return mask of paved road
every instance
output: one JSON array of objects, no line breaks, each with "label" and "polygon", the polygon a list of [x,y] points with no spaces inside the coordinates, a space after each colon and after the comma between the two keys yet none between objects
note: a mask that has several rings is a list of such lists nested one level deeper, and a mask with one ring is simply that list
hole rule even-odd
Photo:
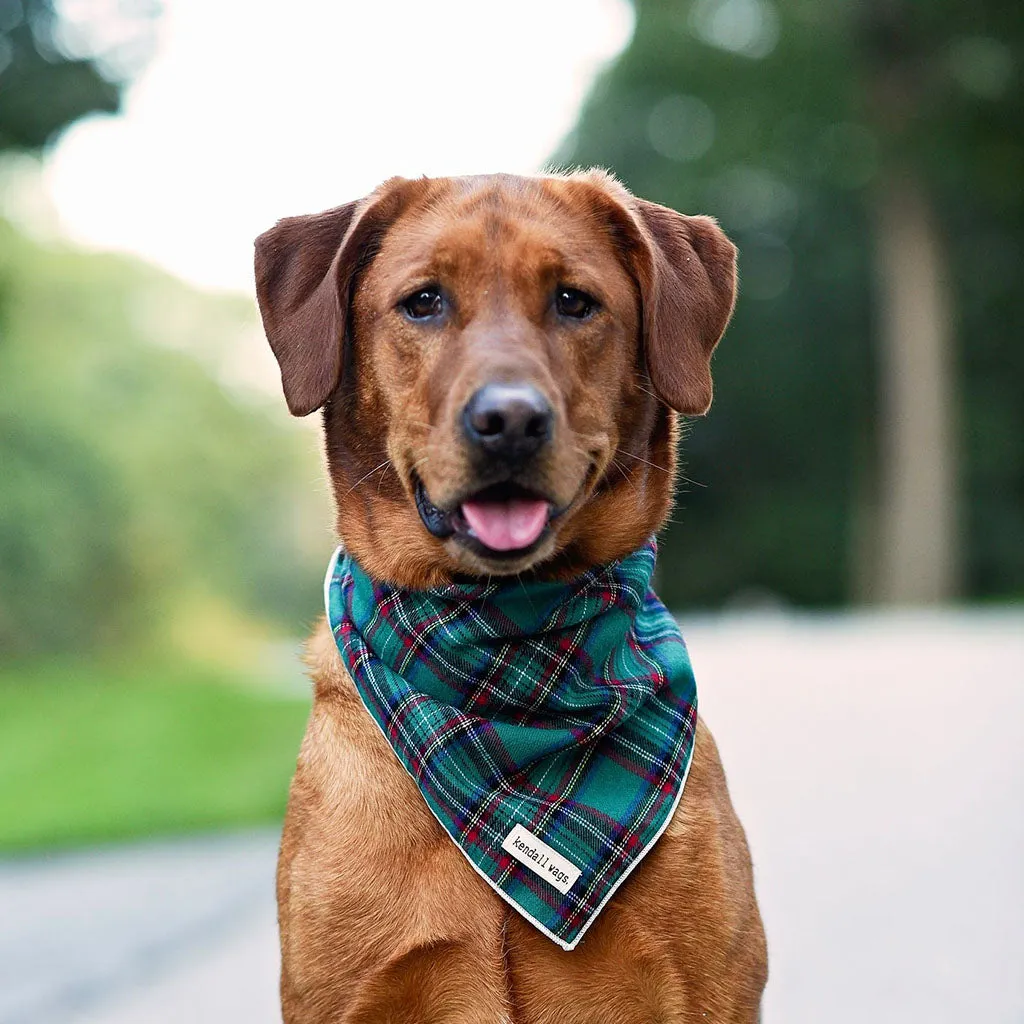
[{"label": "paved road", "polygon": [[771,976],[765,1004],[766,1024],[1021,1024],[1024,1020],[1024,615],[984,616],[907,615],[886,619],[748,621],[692,630],[691,646],[706,718],[718,738],[735,803],[748,831],[770,946]]},{"label": "paved road", "polygon": [[[700,686],[702,712],[716,735],[755,856],[758,890],[769,934],[772,976],[764,1005],[766,1024],[1022,1024],[1024,1010],[1024,612],[835,618],[742,617],[684,622]],[[0,866],[0,1022],[8,1024],[276,1024],[277,963],[271,889],[275,836],[265,834],[155,844]]]},{"label": "paved road", "polygon": [[[72,1021],[159,1023],[166,1021],[262,1024],[280,1019],[275,1010],[277,970],[273,899],[273,872],[277,835],[267,833],[132,845],[7,864],[0,867],[0,1021],[4,1024],[61,1024]],[[224,967],[219,986],[215,964]]]}]

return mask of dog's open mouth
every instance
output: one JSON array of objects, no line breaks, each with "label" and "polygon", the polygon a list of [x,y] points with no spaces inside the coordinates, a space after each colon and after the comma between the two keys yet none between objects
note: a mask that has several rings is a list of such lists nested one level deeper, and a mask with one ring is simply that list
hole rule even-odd
[{"label": "dog's open mouth", "polygon": [[556,514],[553,504],[550,500],[515,483],[505,482],[488,487],[466,498],[449,512],[432,503],[418,477],[415,481],[416,504],[423,523],[433,535],[443,539],[453,538],[488,558],[515,558],[527,553],[538,545]]}]

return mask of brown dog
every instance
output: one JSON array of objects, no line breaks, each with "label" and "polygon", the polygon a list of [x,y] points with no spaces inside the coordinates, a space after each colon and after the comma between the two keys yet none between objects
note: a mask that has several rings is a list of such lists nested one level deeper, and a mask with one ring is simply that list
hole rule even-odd
[{"label": "brown dog", "polygon": [[[709,217],[688,217],[633,197],[607,174],[596,171],[559,177],[390,180],[366,199],[313,216],[286,219],[257,239],[256,274],[260,307],[291,411],[302,416],[322,407],[327,457],[342,542],[369,574],[415,589],[470,575],[521,574],[567,577],[635,550],[664,523],[672,498],[678,413],[703,414],[711,402],[710,357],[731,315],[735,291],[735,249]],[[714,741],[701,723],[684,796],[667,830],[573,951],[563,951],[507,906],[478,876],[442,829],[365,709],[341,662],[331,631],[324,623],[309,641],[315,700],[290,796],[278,870],[283,1012],[287,1024],[397,1022],[412,1024],[620,1024],[754,1022],[766,976],[766,953],[745,838],[732,808]]]}]

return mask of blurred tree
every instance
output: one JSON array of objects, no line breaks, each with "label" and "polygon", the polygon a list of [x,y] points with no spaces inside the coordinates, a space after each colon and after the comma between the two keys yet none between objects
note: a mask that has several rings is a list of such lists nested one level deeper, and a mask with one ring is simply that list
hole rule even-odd
[{"label": "blurred tree", "polygon": [[[0,651],[8,655],[108,647],[133,648],[183,630],[225,632],[224,620],[212,626],[197,620],[236,615],[289,622],[313,611],[305,582],[322,561],[322,544],[305,545],[307,511],[288,494],[306,494],[305,481],[315,473],[315,456],[299,437],[256,405],[224,391],[209,366],[174,348],[186,340],[214,355],[241,332],[256,331],[251,302],[205,297],[130,260],[86,255],[35,246],[0,219]],[[151,53],[159,4],[154,0],[0,0],[0,150],[41,150],[66,126],[88,113],[117,111],[124,88]]]},{"label": "blurred tree", "polygon": [[315,437],[286,416],[277,399],[233,385],[225,370],[242,350],[249,364],[260,327],[252,302],[244,297],[205,295],[131,258],[81,253],[33,244],[0,219],[0,463],[0,651],[7,655],[103,648],[137,649],[151,643],[182,643],[195,654],[204,633],[229,647],[231,629],[252,634],[252,624],[278,623],[289,631],[316,613],[318,596],[308,582],[317,577],[330,544],[326,498],[309,485],[319,474]]},{"label": "blurred tree", "polygon": [[714,486],[685,492],[677,515],[684,527],[665,538],[662,587],[670,599],[713,603],[745,590],[767,590],[802,603],[834,603],[850,597],[897,602],[946,599],[962,584],[971,595],[1019,593],[1024,589],[1024,357],[1019,343],[1024,309],[1018,294],[1024,214],[1024,111],[1018,79],[1024,44],[1024,7],[988,0],[970,6],[943,0],[924,6],[904,0],[859,0],[836,5],[810,0],[638,0],[633,43],[596,86],[558,162],[609,165],[638,193],[683,210],[715,213],[741,246],[741,293],[736,319],[716,361],[719,394],[711,419],[690,425],[688,477]]},{"label": "blurred tree", "polygon": [[124,86],[150,52],[157,6],[155,0],[67,0],[58,6],[51,0],[0,0],[0,149],[39,150],[59,131],[87,113],[117,111]]}]

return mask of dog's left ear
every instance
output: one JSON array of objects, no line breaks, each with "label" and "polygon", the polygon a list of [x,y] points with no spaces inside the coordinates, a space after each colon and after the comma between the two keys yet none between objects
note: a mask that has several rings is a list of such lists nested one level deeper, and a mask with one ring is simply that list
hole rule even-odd
[{"label": "dog's left ear", "polygon": [[342,246],[360,204],[353,202],[317,215],[285,218],[255,240],[255,277],[257,297],[266,335],[279,365],[285,397],[291,414],[303,417],[321,406],[335,388],[341,376],[345,326],[345,268],[339,265]]},{"label": "dog's left ear", "polygon": [[371,196],[318,214],[285,218],[255,240],[255,275],[257,298],[266,334],[280,368],[283,388],[290,412],[303,417],[321,407],[337,388],[343,373],[349,303],[356,274],[372,259],[384,231],[400,212],[408,186],[423,186],[395,177],[381,185]]},{"label": "dog's left ear", "polygon": [[671,408],[683,414],[700,415],[706,413],[712,402],[711,355],[724,332],[735,306],[737,249],[711,216],[685,216],[665,207],[634,198],[631,203],[642,243],[633,249],[641,292],[644,352],[649,374],[658,396]]}]

